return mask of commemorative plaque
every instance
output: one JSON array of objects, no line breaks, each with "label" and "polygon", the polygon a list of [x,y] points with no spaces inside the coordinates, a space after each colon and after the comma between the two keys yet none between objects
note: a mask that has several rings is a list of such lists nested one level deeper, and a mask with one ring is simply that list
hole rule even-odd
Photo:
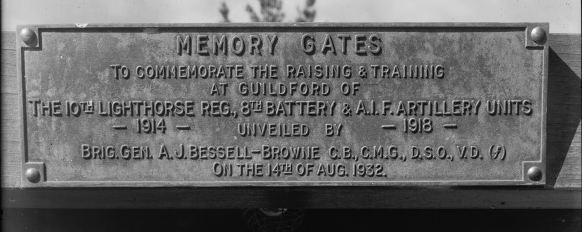
[{"label": "commemorative plaque", "polygon": [[29,25],[17,27],[18,75],[22,78],[23,150],[22,182],[25,187],[267,186],[368,185],[545,185],[545,127],[548,39],[548,25],[531,23],[509,24],[410,24],[237,24],[137,25]]}]

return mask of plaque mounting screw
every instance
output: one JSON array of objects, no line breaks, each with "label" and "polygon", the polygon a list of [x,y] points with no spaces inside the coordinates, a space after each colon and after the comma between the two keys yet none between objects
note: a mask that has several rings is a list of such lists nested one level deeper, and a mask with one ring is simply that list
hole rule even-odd
[{"label": "plaque mounting screw", "polygon": [[26,178],[32,183],[36,183],[40,181],[41,177],[41,175],[38,169],[34,168],[28,168],[25,173]]},{"label": "plaque mounting screw", "polygon": [[547,34],[545,30],[543,28],[539,27],[536,27],[532,29],[531,34],[531,38],[535,43],[539,44],[543,44],[546,42]]},{"label": "plaque mounting screw", "polygon": [[34,31],[29,28],[22,28],[19,33],[20,38],[22,39],[25,44],[30,45],[34,45],[34,44],[36,41],[36,35]]},{"label": "plaque mounting screw", "polygon": [[528,178],[533,181],[540,181],[542,178],[542,172],[540,168],[534,166],[528,169],[527,174]]}]

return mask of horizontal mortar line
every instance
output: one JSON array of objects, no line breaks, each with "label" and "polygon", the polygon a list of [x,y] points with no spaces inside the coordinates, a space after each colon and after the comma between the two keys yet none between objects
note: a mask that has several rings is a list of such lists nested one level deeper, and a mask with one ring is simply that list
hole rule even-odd
[{"label": "horizontal mortar line", "polygon": [[451,123],[449,124],[444,124],[443,127],[449,129],[455,129],[457,128],[457,124]]},{"label": "horizontal mortar line", "polygon": [[113,125],[113,127],[112,125],[113,129],[120,130],[126,130],[127,128],[127,126],[125,125]]},{"label": "horizontal mortar line", "polygon": [[192,128],[188,125],[176,125],[176,129],[181,130],[189,130]]},{"label": "horizontal mortar line", "polygon": [[388,124],[390,125],[382,125],[381,128],[384,129],[396,129],[396,126],[392,124]]}]

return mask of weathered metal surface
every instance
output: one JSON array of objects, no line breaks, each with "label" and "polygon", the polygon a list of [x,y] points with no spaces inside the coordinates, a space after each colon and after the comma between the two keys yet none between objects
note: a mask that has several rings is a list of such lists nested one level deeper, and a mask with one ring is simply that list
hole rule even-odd
[{"label": "weathered metal surface", "polygon": [[23,79],[24,145],[23,182],[28,186],[126,186],[341,185],[501,185],[545,183],[545,145],[546,63],[548,47],[547,24],[282,24],[276,25],[249,24],[243,25],[133,25],[72,27],[66,26],[19,26],[19,74]]}]

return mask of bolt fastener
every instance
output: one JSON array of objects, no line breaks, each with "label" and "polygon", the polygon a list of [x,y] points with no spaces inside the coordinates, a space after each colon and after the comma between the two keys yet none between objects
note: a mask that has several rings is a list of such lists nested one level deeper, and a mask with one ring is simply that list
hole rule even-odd
[{"label": "bolt fastener", "polygon": [[543,28],[539,27],[536,27],[532,29],[531,34],[531,38],[535,43],[539,44],[543,44],[546,42],[547,38],[547,34],[546,32]]},{"label": "bolt fastener", "polygon": [[527,174],[528,178],[533,181],[540,181],[542,179],[543,175],[541,169],[537,167],[532,167],[528,169]]},{"label": "bolt fastener", "polygon": [[28,168],[25,173],[25,177],[28,178],[26,179],[32,183],[36,183],[40,181],[41,177],[41,175],[38,169],[34,168]]},{"label": "bolt fastener", "polygon": [[30,45],[34,45],[36,41],[36,35],[34,31],[29,28],[22,28],[19,33],[20,38],[22,39],[25,44]]}]

